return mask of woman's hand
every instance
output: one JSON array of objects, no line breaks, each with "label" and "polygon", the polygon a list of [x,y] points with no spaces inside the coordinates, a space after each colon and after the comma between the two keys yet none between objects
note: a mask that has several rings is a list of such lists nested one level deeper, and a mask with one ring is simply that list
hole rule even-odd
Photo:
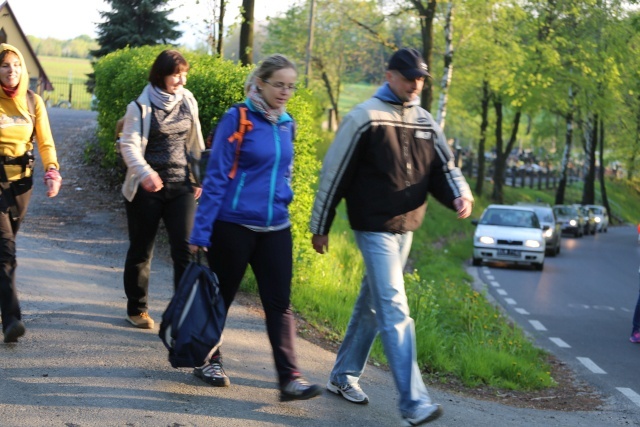
[{"label": "woman's hand", "polygon": [[197,253],[198,250],[201,249],[205,252],[207,252],[207,247],[202,247],[195,245],[189,244],[188,247],[190,252],[193,254]]},{"label": "woman's hand", "polygon": [[51,168],[44,174],[44,182],[48,188],[47,193],[47,197],[55,197],[58,193],[61,186],[62,180],[61,176],[57,169]]},{"label": "woman's hand", "polygon": [[141,184],[144,190],[148,192],[157,192],[163,188],[163,183],[157,172],[154,171],[149,175],[142,179]]},{"label": "woman's hand", "polygon": [[194,197],[197,201],[201,196],[202,192],[202,188],[200,187],[193,187],[194,189]]}]

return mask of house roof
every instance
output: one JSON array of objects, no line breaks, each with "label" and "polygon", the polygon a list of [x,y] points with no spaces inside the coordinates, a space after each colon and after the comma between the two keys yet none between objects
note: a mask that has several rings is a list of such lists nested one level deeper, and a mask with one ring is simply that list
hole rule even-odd
[{"label": "house roof", "polygon": [[29,42],[13,12],[7,0],[0,4],[0,10],[5,9],[7,10],[15,24],[17,28],[19,33],[28,49],[30,54],[34,59],[43,82],[44,90],[53,90],[53,86],[50,81],[35,52],[31,46]]}]

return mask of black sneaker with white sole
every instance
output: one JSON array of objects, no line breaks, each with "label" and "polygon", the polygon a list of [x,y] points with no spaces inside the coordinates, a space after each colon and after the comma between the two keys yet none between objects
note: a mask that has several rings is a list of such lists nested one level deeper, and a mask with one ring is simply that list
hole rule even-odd
[{"label": "black sneaker with white sole", "polygon": [[211,385],[218,387],[226,387],[230,385],[230,381],[223,368],[222,363],[222,356],[211,358],[211,361],[203,366],[194,368],[194,375]]}]

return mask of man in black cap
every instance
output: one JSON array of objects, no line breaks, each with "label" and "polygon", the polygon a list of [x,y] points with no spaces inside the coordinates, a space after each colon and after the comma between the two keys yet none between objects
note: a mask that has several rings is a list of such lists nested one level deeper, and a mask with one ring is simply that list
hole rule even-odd
[{"label": "man in black cap", "polygon": [[403,275],[414,231],[421,225],[425,212],[428,193],[456,212],[459,219],[467,218],[472,212],[473,197],[468,184],[457,167],[442,131],[428,112],[419,106],[419,96],[429,72],[427,66],[417,49],[404,49],[396,51],[389,60],[385,82],[372,98],[357,106],[344,118],[324,160],[310,223],[313,248],[322,255],[329,247],[328,235],[339,201],[345,197],[350,225],[363,258],[366,271],[347,331],[326,388],[354,403],[368,403],[368,397],[359,385],[374,339],[379,332],[399,394],[399,410],[406,425],[416,426],[435,420],[443,413],[440,405],[432,403],[417,365],[414,321],[410,316],[404,285]]}]

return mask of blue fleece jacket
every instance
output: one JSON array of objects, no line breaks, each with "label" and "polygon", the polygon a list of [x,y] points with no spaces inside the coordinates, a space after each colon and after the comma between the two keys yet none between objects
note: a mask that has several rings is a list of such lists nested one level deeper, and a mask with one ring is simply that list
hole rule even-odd
[{"label": "blue fleece jacket", "polygon": [[277,124],[272,124],[247,99],[245,102],[248,108],[247,117],[253,124],[253,129],[245,134],[239,157],[237,173],[233,180],[228,177],[236,157],[236,141],[229,143],[228,138],[238,129],[239,111],[235,107],[228,110],[221,119],[216,129],[199,202],[190,239],[190,244],[209,247],[211,235],[216,220],[251,226],[269,227],[281,225],[289,221],[288,206],[293,198],[291,183],[293,160],[293,120],[286,112],[281,116]]}]

